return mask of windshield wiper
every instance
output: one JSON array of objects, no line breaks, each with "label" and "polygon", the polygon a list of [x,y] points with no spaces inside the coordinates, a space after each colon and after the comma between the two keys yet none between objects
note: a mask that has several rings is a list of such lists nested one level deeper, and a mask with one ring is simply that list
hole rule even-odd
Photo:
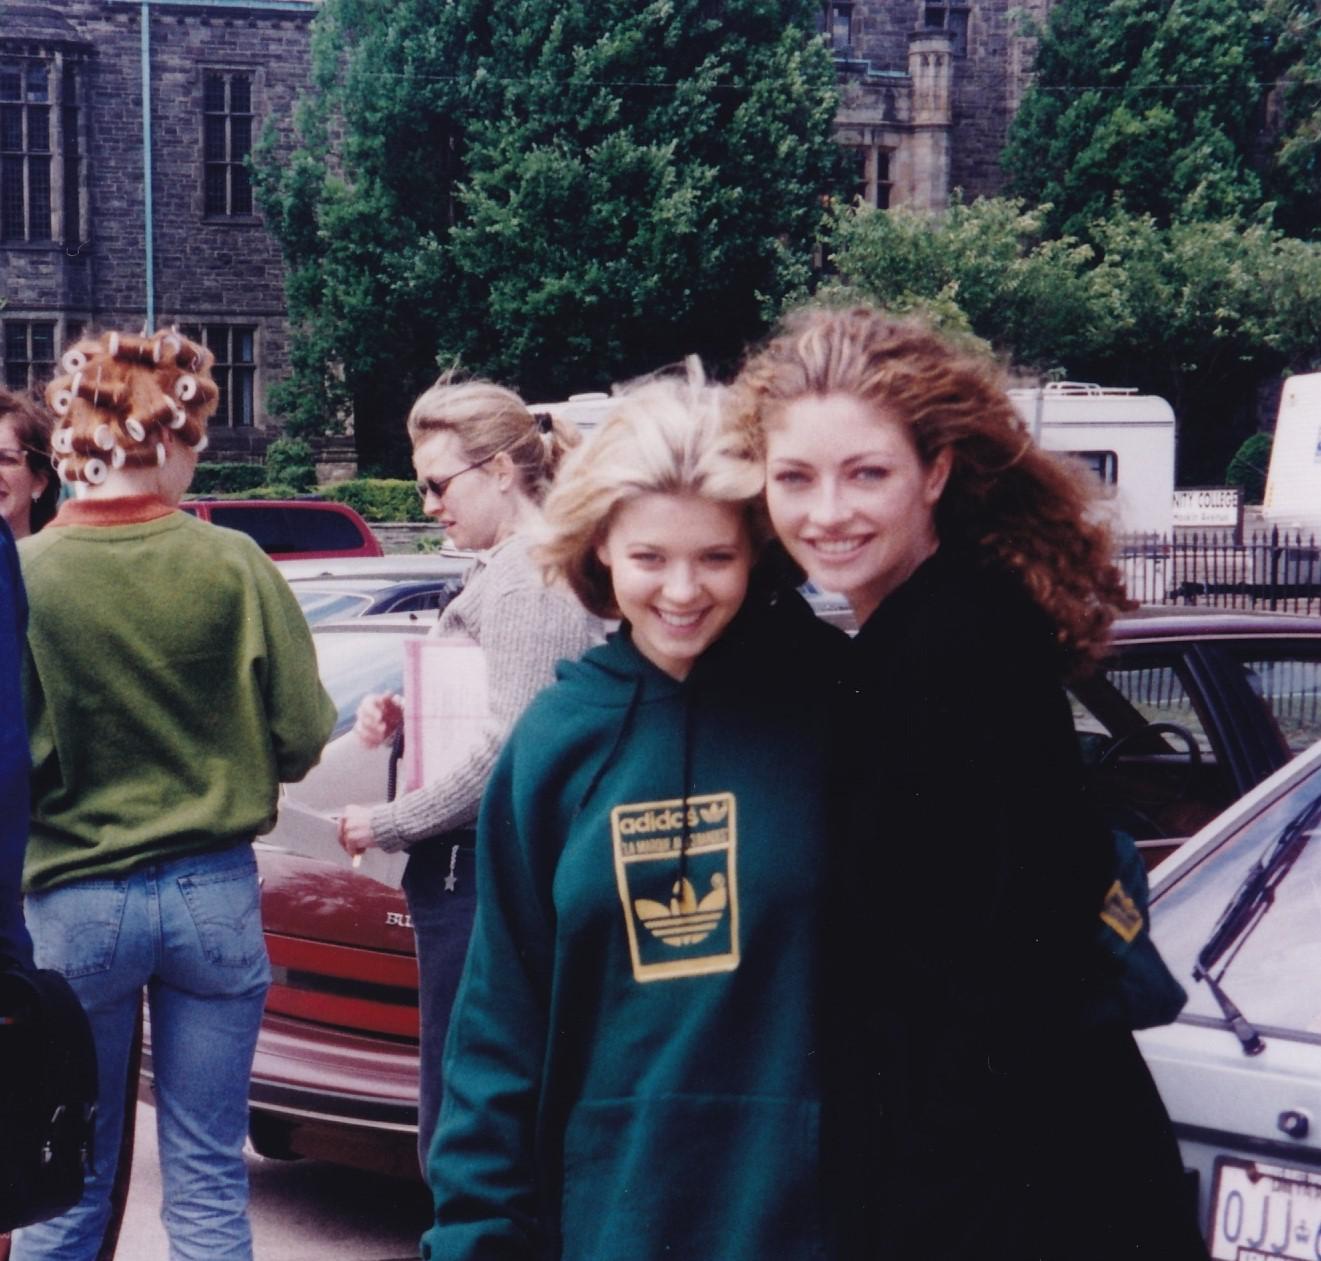
[{"label": "windshield wiper", "polygon": [[1212,976],[1210,969],[1233,947],[1240,947],[1274,903],[1275,890],[1290,870],[1310,838],[1310,826],[1321,814],[1321,797],[1317,797],[1295,816],[1254,865],[1218,920],[1210,936],[1198,953],[1192,979],[1206,982],[1247,1055],[1257,1055],[1264,1049],[1264,1042],[1219,984],[1233,959],[1220,968],[1219,976]]}]

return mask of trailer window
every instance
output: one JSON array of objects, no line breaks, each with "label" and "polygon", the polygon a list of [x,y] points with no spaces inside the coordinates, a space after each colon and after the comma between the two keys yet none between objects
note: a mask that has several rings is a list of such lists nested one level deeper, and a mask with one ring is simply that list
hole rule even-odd
[{"label": "trailer window", "polygon": [[1117,483],[1117,454],[1113,451],[1071,451],[1066,453],[1073,458],[1080,461],[1096,475],[1103,485],[1114,487]]}]

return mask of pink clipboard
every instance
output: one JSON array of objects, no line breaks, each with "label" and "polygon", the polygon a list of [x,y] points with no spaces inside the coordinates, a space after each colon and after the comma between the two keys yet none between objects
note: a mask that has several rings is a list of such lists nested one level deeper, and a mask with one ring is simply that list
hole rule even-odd
[{"label": "pink clipboard", "polygon": [[406,640],[404,647],[405,749],[400,768],[400,793],[440,780],[466,758],[479,739],[489,716],[486,664],[482,650],[475,641],[464,637],[427,637]]}]

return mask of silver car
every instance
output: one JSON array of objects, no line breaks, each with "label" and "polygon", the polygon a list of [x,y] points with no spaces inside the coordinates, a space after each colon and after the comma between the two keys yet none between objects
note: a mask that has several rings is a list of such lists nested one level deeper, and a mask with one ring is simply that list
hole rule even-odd
[{"label": "silver car", "polygon": [[334,620],[387,613],[410,613],[432,621],[462,589],[464,578],[474,559],[471,553],[443,550],[435,552],[385,556],[284,561],[276,564],[289,583],[310,625]]},{"label": "silver car", "polygon": [[1321,747],[1319,742],[1252,790],[1152,872],[1152,925],[1157,945],[1190,995],[1186,1009],[1174,1024],[1139,1034],[1139,1041],[1176,1127],[1185,1163],[1195,1180],[1199,1212],[1212,1257],[1226,1261],[1321,1257],[1321,1049]]}]

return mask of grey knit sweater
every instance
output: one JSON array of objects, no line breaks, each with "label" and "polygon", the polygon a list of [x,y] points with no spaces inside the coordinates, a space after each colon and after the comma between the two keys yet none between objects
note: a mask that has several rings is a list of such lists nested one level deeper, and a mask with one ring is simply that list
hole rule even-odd
[{"label": "grey knit sweater", "polygon": [[474,823],[490,771],[513,725],[537,693],[553,681],[554,663],[565,658],[573,659],[602,638],[603,627],[566,588],[546,586],[540,569],[529,559],[529,539],[517,533],[478,557],[461,593],[447,606],[431,634],[469,636],[480,644],[486,659],[491,715],[481,739],[468,758],[448,776],[375,808],[370,821],[377,844],[385,852],[397,852],[428,838]]}]

